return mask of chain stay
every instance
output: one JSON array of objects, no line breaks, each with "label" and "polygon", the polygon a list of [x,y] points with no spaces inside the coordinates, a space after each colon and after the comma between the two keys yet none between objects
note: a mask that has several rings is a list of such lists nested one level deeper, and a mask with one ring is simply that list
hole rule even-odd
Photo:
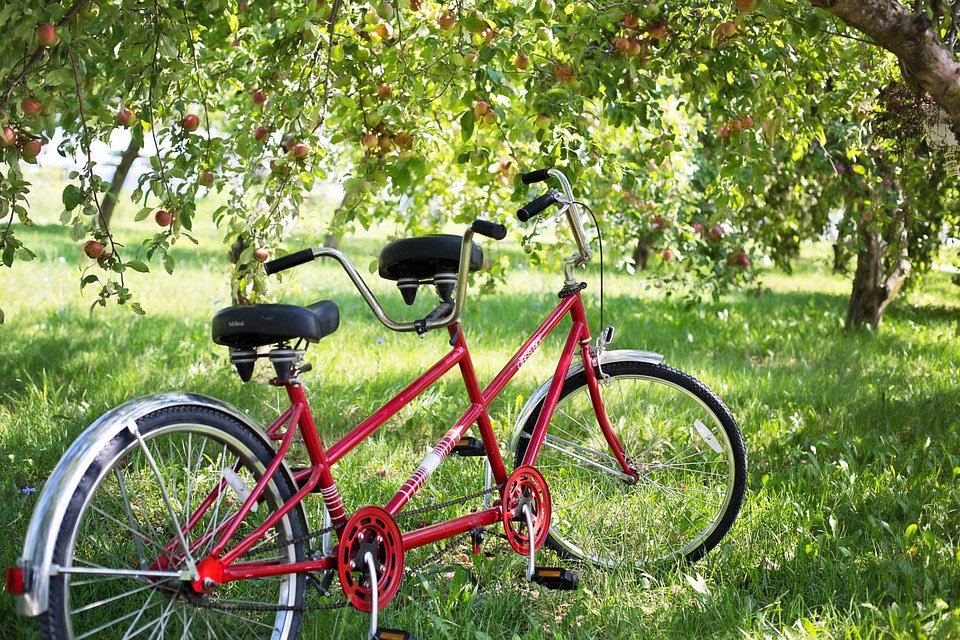
[{"label": "chain stay", "polygon": [[[199,608],[234,611],[239,610],[269,612],[291,611],[300,612],[341,609],[349,604],[346,600],[330,603],[307,605],[284,605],[258,604],[225,600],[209,600],[192,602]],[[477,492],[435,504],[410,510],[397,515],[398,518],[407,518],[463,503],[503,489],[501,484]],[[404,571],[405,577],[411,578],[422,572],[429,566],[437,562],[467,539],[469,532],[453,539],[440,549],[413,567],[407,567]],[[314,539],[334,531],[335,527],[331,526],[320,530],[299,536],[283,543],[261,548],[255,548],[245,553],[241,557],[261,555],[270,551],[280,550],[289,546]],[[309,582],[319,591],[320,587],[313,581]],[[308,580],[313,576],[308,573]]]}]

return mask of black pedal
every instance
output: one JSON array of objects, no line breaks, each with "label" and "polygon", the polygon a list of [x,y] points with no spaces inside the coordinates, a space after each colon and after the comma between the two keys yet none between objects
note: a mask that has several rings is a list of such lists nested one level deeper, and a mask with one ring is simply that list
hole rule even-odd
[{"label": "black pedal", "polygon": [[422,640],[409,632],[403,630],[382,628],[378,628],[375,636],[376,640]]},{"label": "black pedal", "polygon": [[536,567],[531,581],[550,589],[561,590],[573,590],[577,588],[579,583],[579,577],[576,572],[563,568]]},{"label": "black pedal", "polygon": [[472,437],[462,437],[450,452],[463,457],[480,457],[486,455],[485,447],[482,440]]}]

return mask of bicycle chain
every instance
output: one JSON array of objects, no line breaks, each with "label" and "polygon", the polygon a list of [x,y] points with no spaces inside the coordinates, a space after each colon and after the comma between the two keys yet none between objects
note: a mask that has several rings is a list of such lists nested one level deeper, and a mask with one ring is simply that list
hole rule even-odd
[{"label": "bicycle chain", "polygon": [[[247,611],[274,612],[286,611],[299,612],[340,609],[348,605],[347,601],[319,604],[283,605],[260,604],[245,602],[235,602],[227,600],[198,600],[191,603],[200,608],[234,611],[241,610]],[[399,514],[397,518],[407,518],[463,503],[489,494],[502,489],[503,485],[499,484],[487,489],[432,505],[425,506]],[[428,566],[436,562],[469,537],[470,532],[453,539],[440,549],[415,566],[405,568],[404,573],[405,577],[410,578],[420,573]],[[252,555],[257,556],[273,550],[278,550],[313,539],[334,531],[335,527],[332,526],[294,538],[286,542],[263,548],[253,549],[240,557]],[[311,574],[306,574],[308,582],[320,592],[321,587],[318,580]]]}]

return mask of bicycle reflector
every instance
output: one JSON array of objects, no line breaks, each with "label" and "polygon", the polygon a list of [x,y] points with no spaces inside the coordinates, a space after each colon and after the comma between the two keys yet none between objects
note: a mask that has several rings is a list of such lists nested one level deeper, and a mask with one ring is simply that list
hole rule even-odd
[{"label": "bicycle reflector", "polygon": [[17,596],[22,595],[25,591],[25,586],[24,573],[22,568],[18,566],[14,566],[6,568],[5,575],[5,591],[10,594]]}]

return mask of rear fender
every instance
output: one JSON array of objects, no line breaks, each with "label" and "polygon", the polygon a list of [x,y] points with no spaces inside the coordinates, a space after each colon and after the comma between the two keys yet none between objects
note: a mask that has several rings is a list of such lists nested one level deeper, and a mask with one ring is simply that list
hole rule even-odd
[{"label": "rear fender", "polygon": [[[75,440],[60,460],[42,490],[30,521],[22,554],[17,564],[24,570],[25,592],[16,598],[16,610],[20,615],[37,616],[48,610],[49,582],[52,565],[52,559],[62,519],[85,471],[98,455],[122,430],[134,427],[140,418],[161,409],[180,406],[201,407],[214,410],[236,419],[248,426],[273,450],[273,445],[260,426],[247,416],[230,405],[217,400],[196,394],[174,393],[146,396],[132,400],[109,411],[94,422]],[[281,465],[289,477],[293,477],[285,461]]]}]

